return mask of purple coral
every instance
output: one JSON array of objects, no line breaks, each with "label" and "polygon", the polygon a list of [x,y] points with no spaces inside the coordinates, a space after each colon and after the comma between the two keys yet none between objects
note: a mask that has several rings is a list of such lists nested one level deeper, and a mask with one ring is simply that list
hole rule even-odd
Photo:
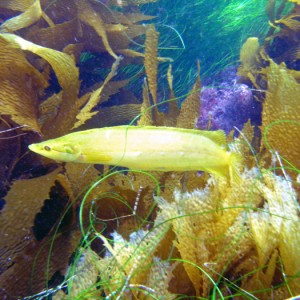
[{"label": "purple coral", "polygon": [[212,86],[203,86],[201,93],[201,106],[200,115],[196,126],[201,129],[206,129],[210,126],[212,130],[220,129],[224,130],[227,134],[235,127],[242,129],[243,126],[250,118],[255,125],[259,125],[261,111],[260,104],[254,100],[251,89],[247,85],[239,83],[235,68],[229,67],[220,73],[215,79],[220,84],[216,83]]}]

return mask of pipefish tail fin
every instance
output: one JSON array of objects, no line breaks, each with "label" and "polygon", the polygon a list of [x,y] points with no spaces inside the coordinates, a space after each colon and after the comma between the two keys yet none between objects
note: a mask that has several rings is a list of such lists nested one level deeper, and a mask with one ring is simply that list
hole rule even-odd
[{"label": "pipefish tail fin", "polygon": [[237,183],[237,184],[241,182],[241,175],[240,171],[242,166],[242,162],[243,160],[241,154],[236,152],[231,152],[229,160],[229,169],[230,183]]}]

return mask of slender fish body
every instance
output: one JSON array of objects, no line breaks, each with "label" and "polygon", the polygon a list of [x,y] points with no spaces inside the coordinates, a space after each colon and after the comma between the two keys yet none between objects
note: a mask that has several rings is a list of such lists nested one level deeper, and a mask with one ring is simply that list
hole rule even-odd
[{"label": "slender fish body", "polygon": [[200,170],[205,171],[234,180],[238,180],[238,170],[241,160],[238,154],[226,151],[226,137],[223,131],[204,131],[193,129],[186,129],[167,127],[143,126],[116,126],[76,132],[54,139],[29,146],[30,150],[49,158],[61,161],[70,162],[100,164],[104,164],[127,167],[131,169],[138,169],[148,171],[195,171]]}]

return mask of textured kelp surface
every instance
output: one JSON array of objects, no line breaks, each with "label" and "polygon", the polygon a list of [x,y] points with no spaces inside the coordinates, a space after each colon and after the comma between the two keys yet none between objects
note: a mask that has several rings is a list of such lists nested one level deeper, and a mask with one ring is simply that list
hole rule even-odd
[{"label": "textured kelp surface", "polygon": [[[155,1],[94,1],[90,0],[38,1],[15,1],[0,2],[2,22],[0,29],[0,96],[2,165],[1,172],[1,255],[0,298],[9,299],[27,297],[63,299],[177,299],[196,296],[211,299],[230,297],[256,299],[283,299],[300,294],[299,227],[299,123],[300,115],[298,93],[299,83],[297,46],[294,42],[299,33],[298,19],[299,5],[289,15],[283,14],[285,2],[268,1],[266,9],[269,17],[270,29],[265,41],[260,43],[256,38],[249,39],[241,49],[239,73],[241,82],[253,88],[255,99],[262,103],[261,124],[259,128],[247,121],[235,140],[232,132],[227,136],[230,147],[244,157],[240,183],[230,183],[224,179],[193,172],[151,172],[121,170],[100,166],[53,162],[28,152],[27,145],[45,139],[61,136],[74,130],[120,124],[127,124],[134,118],[136,124],[195,128],[200,109],[200,65],[192,88],[179,109],[174,89],[171,59],[158,57],[159,39],[163,38],[154,25],[140,25],[153,18],[140,13],[139,6]],[[169,102],[161,104],[159,96],[159,80],[165,80],[168,87]],[[166,74],[160,74],[158,67],[165,63]],[[288,44],[291,51],[280,52]]]}]

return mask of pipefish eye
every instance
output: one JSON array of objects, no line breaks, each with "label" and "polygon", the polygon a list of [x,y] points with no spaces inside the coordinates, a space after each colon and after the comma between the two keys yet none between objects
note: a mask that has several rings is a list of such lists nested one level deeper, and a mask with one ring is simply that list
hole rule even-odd
[{"label": "pipefish eye", "polygon": [[47,151],[51,151],[51,147],[50,147],[46,145],[45,147],[44,145],[44,150]]}]

